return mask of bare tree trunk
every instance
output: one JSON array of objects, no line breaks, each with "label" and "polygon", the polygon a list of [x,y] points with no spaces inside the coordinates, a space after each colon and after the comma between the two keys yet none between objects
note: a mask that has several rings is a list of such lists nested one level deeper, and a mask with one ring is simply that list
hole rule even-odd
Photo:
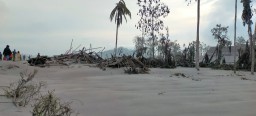
[{"label": "bare tree trunk", "polygon": [[234,73],[236,73],[236,51],[237,53],[236,46],[236,30],[237,16],[237,0],[235,0],[235,16],[234,29]]},{"label": "bare tree trunk", "polygon": [[253,57],[254,53],[254,48],[252,34],[251,24],[248,24],[248,31],[250,42],[250,53],[251,67],[251,74],[254,75],[254,55]]},{"label": "bare tree trunk", "polygon": [[254,70],[255,66],[254,68],[255,60],[255,45],[256,31],[256,23],[255,25],[254,34],[252,38],[252,60],[251,71],[252,73],[250,74],[254,75]]},{"label": "bare tree trunk", "polygon": [[118,34],[118,27],[119,27],[117,23],[116,32],[116,39],[115,48],[114,52],[115,50],[115,55],[114,55],[116,58],[117,54],[117,46]]},{"label": "bare tree trunk", "polygon": [[152,44],[153,48],[152,47],[153,60],[155,57],[155,41],[154,30],[154,26],[153,13],[152,14],[152,18],[151,16],[152,20],[152,26],[151,24],[152,28],[151,26],[152,34],[151,32],[152,36],[153,42]]},{"label": "bare tree trunk", "polygon": [[251,74],[254,75],[254,71],[255,57],[255,47],[254,49],[255,43],[254,38],[252,38],[252,59],[251,70]]},{"label": "bare tree trunk", "polygon": [[197,32],[196,47],[196,68],[199,72],[199,32],[200,18],[200,0],[196,1],[198,2],[197,9]]}]

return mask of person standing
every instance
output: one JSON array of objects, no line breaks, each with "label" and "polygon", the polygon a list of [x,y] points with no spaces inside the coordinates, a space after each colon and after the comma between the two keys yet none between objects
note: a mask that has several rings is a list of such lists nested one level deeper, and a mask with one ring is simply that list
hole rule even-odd
[{"label": "person standing", "polygon": [[11,53],[8,60],[11,60],[12,62],[13,58],[12,60],[13,56],[12,51]]},{"label": "person standing", "polygon": [[15,61],[21,61],[21,55],[19,51],[17,51],[15,58],[16,58]]},{"label": "person standing", "polygon": [[0,62],[2,59],[2,53],[0,51]]},{"label": "person standing", "polygon": [[24,54],[23,56],[23,61],[27,60],[26,59],[26,56]]},{"label": "person standing", "polygon": [[16,50],[14,49],[12,53],[12,60],[15,61],[16,59]]},{"label": "person standing", "polygon": [[40,53],[38,53],[37,58],[40,58]]},{"label": "person standing", "polygon": [[9,45],[7,45],[3,52],[4,57],[7,61],[10,60],[11,51],[9,47]]}]

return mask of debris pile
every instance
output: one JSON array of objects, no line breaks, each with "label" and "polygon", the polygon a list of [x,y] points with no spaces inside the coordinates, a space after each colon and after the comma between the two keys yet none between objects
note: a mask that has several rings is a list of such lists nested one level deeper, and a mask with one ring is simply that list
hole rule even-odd
[{"label": "debris pile", "polygon": [[149,69],[145,66],[142,59],[138,59],[131,56],[128,56],[124,55],[121,57],[113,57],[108,59],[104,59],[99,55],[97,54],[103,51],[106,48],[104,48],[99,52],[98,53],[93,51],[91,50],[94,49],[103,48],[101,47],[95,48],[91,48],[91,46],[90,45],[90,49],[85,49],[85,47],[78,51],[75,50],[80,47],[78,47],[74,50],[72,50],[72,44],[73,40],[72,40],[70,48],[65,54],[57,55],[52,57],[42,56],[38,55],[36,58],[32,58],[28,60],[28,63],[32,66],[37,66],[41,67],[50,66],[55,66],[64,65],[69,66],[69,65],[77,63],[82,64],[96,64],[100,69],[105,70],[106,70],[106,67],[117,68],[124,67],[125,74],[126,73],[131,74],[135,74],[148,73]]},{"label": "debris pile", "polygon": [[52,57],[42,56],[37,56],[36,58],[32,58],[28,60],[28,63],[32,66],[37,66],[41,67],[50,66],[63,65],[67,65],[67,66],[74,63],[94,64],[100,63],[103,59],[95,52],[91,52],[87,53],[85,48],[83,48],[83,49],[76,52],[69,53],[58,55]]},{"label": "debris pile", "polygon": [[135,58],[134,58],[131,56],[127,56],[123,55],[122,57],[118,57],[105,60],[98,64],[98,67],[102,69],[102,70],[106,70],[106,67],[118,68],[122,67],[126,68],[124,69],[125,73],[131,74],[148,73],[149,69],[139,60]]}]

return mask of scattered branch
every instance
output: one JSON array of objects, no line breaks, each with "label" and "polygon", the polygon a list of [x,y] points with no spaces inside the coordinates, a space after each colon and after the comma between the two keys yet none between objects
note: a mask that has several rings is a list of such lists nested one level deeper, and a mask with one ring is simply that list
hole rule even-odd
[{"label": "scattered branch", "polygon": [[73,111],[70,106],[71,102],[61,103],[59,98],[54,95],[52,90],[52,92],[48,92],[48,94],[42,96],[37,99],[36,102],[33,107],[34,107],[32,112],[32,116],[72,116],[70,115],[74,112]]},{"label": "scattered branch", "polygon": [[31,73],[23,72],[20,73],[21,79],[17,82],[15,82],[11,83],[9,87],[2,89],[5,91],[5,95],[9,98],[12,98],[13,103],[17,106],[26,106],[31,100],[34,96],[38,95],[38,94],[40,91],[41,87],[45,86],[44,82],[34,83],[31,82],[31,81],[35,76],[37,72],[37,70],[35,70]]}]

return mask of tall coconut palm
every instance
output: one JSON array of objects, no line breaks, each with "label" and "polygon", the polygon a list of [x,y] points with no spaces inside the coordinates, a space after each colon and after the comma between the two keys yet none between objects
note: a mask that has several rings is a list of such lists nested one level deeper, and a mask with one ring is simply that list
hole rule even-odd
[{"label": "tall coconut palm", "polygon": [[[199,45],[200,43],[199,38],[199,34],[200,20],[200,0],[194,0],[197,1],[197,28],[196,43],[196,59],[195,60],[196,64],[196,68],[199,72]],[[190,2],[188,4],[192,3],[191,2],[191,0],[184,0]]]},{"label": "tall coconut palm", "polygon": [[234,28],[234,47],[235,51],[234,56],[234,73],[236,73],[236,28],[237,24],[236,26],[237,20],[237,0],[235,0],[235,15]]},{"label": "tall coconut palm", "polygon": [[243,4],[244,10],[243,8],[242,18],[244,26],[247,24],[248,26],[248,32],[250,43],[250,51],[251,67],[251,74],[254,75],[254,57],[256,57],[252,55],[254,55],[254,45],[252,35],[252,31],[251,27],[252,23],[251,19],[252,17],[251,6],[250,7],[251,0],[241,0],[241,1]]},{"label": "tall coconut palm", "polygon": [[200,19],[200,0],[197,0],[197,32],[196,47],[196,68],[199,72],[199,46],[200,42],[199,41],[199,33]]},{"label": "tall coconut palm", "polygon": [[128,8],[127,8],[125,3],[124,0],[120,0],[117,4],[116,2],[116,6],[112,11],[110,15],[110,20],[111,22],[114,18],[116,25],[116,38],[115,51],[115,55],[114,55],[116,58],[117,47],[118,33],[118,29],[121,24],[122,24],[123,18],[124,17],[127,23],[127,20],[126,15],[128,15],[131,19],[131,13]]}]

